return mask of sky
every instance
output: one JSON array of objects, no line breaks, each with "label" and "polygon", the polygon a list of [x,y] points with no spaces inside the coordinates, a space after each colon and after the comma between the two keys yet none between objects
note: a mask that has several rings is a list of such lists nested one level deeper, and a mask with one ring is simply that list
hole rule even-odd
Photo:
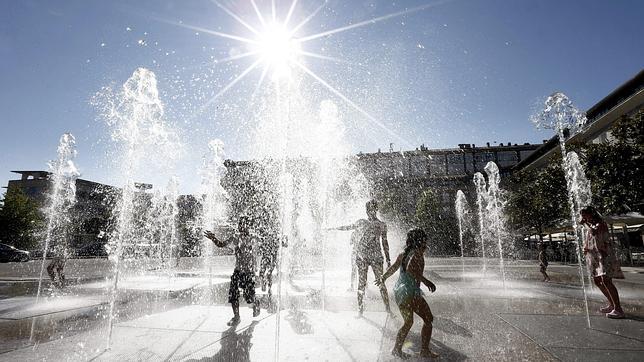
[{"label": "sky", "polygon": [[[380,149],[413,149],[423,144],[431,148],[454,148],[460,143],[539,143],[552,135],[551,131],[536,130],[528,118],[539,110],[545,97],[558,90],[566,93],[579,108],[585,111],[644,67],[644,41],[640,30],[644,1],[530,1],[526,0],[382,1],[298,0],[288,23],[293,27],[319,8],[319,12],[295,33],[294,39],[366,22],[361,25],[301,43],[301,50],[323,56],[297,58],[317,79],[297,67],[292,71],[302,98],[307,101],[303,112],[315,119],[322,104],[334,104],[349,152],[374,152]],[[168,0],[112,1],[85,0],[49,1],[1,1],[0,10],[0,185],[15,177],[10,170],[46,170],[48,161],[55,158],[58,140],[65,131],[75,135],[78,156],[75,161],[82,178],[119,186],[123,181],[123,143],[112,137],[114,129],[100,114],[106,98],[106,86],[117,91],[139,66],[155,72],[164,122],[179,140],[172,158],[159,151],[157,161],[141,162],[136,181],[164,184],[171,175],[178,177],[181,193],[194,192],[198,187],[201,167],[211,139],[223,140],[226,158],[238,160],[252,158],[258,145],[253,135],[260,122],[270,118],[266,104],[271,100],[255,90],[263,72],[259,66],[230,87],[225,88],[258,59],[255,55],[227,61],[248,51],[248,44],[220,34],[257,39],[249,28],[258,29],[262,27],[251,1]],[[276,19],[284,21],[293,1],[275,0]],[[256,0],[257,7],[268,22],[272,16],[271,1]],[[273,87],[271,79],[261,82],[262,89]]]}]

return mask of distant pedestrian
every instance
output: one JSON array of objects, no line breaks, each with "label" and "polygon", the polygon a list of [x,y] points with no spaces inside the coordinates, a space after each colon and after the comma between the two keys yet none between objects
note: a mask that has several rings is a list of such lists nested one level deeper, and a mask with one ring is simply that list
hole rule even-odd
[{"label": "distant pedestrian", "polygon": [[611,279],[624,279],[624,275],[622,271],[609,237],[608,227],[596,209],[590,205],[581,210],[581,219],[580,223],[586,226],[587,230],[583,249],[589,271],[593,278],[594,282],[607,299],[609,304],[599,309],[601,313],[606,313],[607,318],[620,319],[626,317],[622,309],[618,292]]},{"label": "distant pedestrian", "polygon": [[415,313],[423,319],[424,323],[421,332],[421,357],[439,357],[429,349],[432,332],[433,316],[420,288],[421,283],[425,284],[432,293],[436,290],[436,286],[423,275],[425,265],[424,254],[427,244],[427,235],[423,230],[413,229],[407,233],[406,245],[404,250],[387,270],[382,277],[376,280],[376,285],[383,285],[387,278],[399,270],[399,277],[394,288],[394,295],[404,321],[403,325],[398,332],[392,354],[397,357],[402,358],[410,357],[402,349],[406,337],[413,324],[413,314]]},{"label": "distant pedestrian", "polygon": [[66,245],[63,245],[63,243],[57,243],[52,247],[50,252],[51,260],[47,267],[47,271],[51,281],[53,285],[61,289],[65,287],[66,283],[65,277],[64,270],[68,256],[68,251]]},{"label": "distant pedestrian", "polygon": [[542,281],[545,282],[549,282],[550,278],[547,273],[546,270],[548,266],[548,262],[546,250],[546,247],[544,243],[540,243],[538,247],[539,248],[539,252],[538,257],[539,261],[540,271],[543,276],[544,277]]},{"label": "distant pedestrian", "polygon": [[259,301],[255,296],[255,271],[254,248],[256,241],[249,231],[250,222],[248,217],[244,216],[239,218],[237,233],[222,243],[211,231],[204,231],[205,236],[212,241],[219,247],[226,247],[231,244],[234,248],[235,262],[235,268],[231,278],[228,296],[229,303],[231,303],[234,315],[232,319],[228,322],[229,327],[240,323],[239,307],[240,287],[243,291],[243,296],[247,303],[252,305],[253,309],[253,317],[257,317],[260,313],[260,306]]}]

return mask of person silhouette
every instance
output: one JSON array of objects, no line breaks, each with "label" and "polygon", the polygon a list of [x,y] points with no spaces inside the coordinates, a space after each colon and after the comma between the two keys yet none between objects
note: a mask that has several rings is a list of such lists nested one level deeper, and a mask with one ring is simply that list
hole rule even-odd
[{"label": "person silhouette", "polygon": [[[383,253],[388,267],[391,265],[390,260],[389,247],[387,239],[387,225],[377,218],[378,205],[375,200],[370,200],[366,204],[367,219],[360,219],[353,224],[332,228],[332,230],[338,230],[342,231],[353,230],[357,233],[355,241],[356,259],[355,259],[358,275],[358,288],[357,292],[358,310],[359,316],[362,316],[364,309],[364,296],[367,283],[367,277],[368,269],[370,266],[377,281],[383,276]],[[379,287],[382,299],[387,312],[391,314],[391,310],[386,285],[382,284]]]}]

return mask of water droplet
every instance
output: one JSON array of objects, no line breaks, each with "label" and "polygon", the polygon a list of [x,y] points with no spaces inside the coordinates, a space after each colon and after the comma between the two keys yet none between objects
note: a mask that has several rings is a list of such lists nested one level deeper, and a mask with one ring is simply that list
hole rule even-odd
[{"label": "water droplet", "polygon": [[130,32],[131,31],[133,30],[129,27],[126,27],[126,31]]},{"label": "water droplet", "polygon": [[105,47],[107,45],[105,43],[101,43],[100,45],[101,47]]}]

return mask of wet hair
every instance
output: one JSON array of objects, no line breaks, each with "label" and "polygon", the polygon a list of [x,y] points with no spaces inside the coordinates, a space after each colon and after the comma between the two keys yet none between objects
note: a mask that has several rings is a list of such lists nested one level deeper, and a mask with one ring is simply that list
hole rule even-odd
[{"label": "wet hair", "polygon": [[602,220],[602,216],[601,215],[594,206],[588,205],[581,209],[580,212],[582,214],[587,214],[591,215],[592,218],[596,220]]},{"label": "wet hair", "polygon": [[367,211],[372,211],[370,210],[377,211],[378,207],[378,205],[377,201],[372,199],[373,200],[370,200],[365,204]]},{"label": "wet hair", "polygon": [[425,231],[419,228],[415,228],[407,232],[406,245],[403,254],[403,259],[402,264],[403,270],[405,270],[410,257],[414,251],[426,243],[427,235]]}]

